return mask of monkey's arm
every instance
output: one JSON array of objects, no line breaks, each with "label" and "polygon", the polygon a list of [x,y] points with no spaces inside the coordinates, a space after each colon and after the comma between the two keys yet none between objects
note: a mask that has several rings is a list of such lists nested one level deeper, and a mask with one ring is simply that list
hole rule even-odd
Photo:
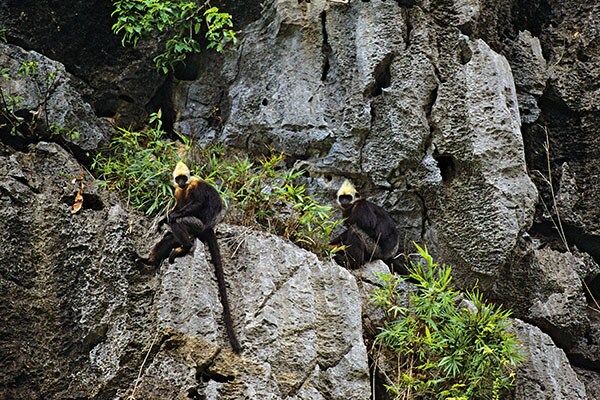
[{"label": "monkey's arm", "polygon": [[168,218],[167,219],[168,223],[172,223],[178,219],[184,217],[190,216],[194,217],[198,217],[201,213],[202,209],[205,208],[206,202],[205,196],[204,196],[196,190],[192,195],[190,201],[184,206],[178,209],[176,208],[168,214]]},{"label": "monkey's arm", "polygon": [[372,204],[366,201],[362,201],[358,204],[357,204],[345,223],[349,227],[354,227],[359,229],[372,238],[377,236],[377,216],[372,208]]},{"label": "monkey's arm", "polygon": [[156,227],[157,232],[161,230],[162,227],[166,222],[167,224],[168,216],[163,216],[157,223],[157,229]]},{"label": "monkey's arm", "polygon": [[340,245],[344,243],[346,239],[348,233],[349,232],[345,231],[344,232],[334,238],[330,240],[329,244],[332,245]]}]

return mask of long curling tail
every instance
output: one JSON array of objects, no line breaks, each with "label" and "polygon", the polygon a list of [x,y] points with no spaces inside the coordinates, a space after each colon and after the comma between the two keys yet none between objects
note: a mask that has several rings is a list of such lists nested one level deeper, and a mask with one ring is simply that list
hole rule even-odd
[{"label": "long curling tail", "polygon": [[241,347],[234,330],[227,293],[224,272],[221,259],[220,250],[214,230],[210,229],[211,232],[207,236],[207,243],[211,257],[213,263],[218,284],[219,293],[223,309],[223,317],[229,341],[233,351],[238,354],[241,353]]}]

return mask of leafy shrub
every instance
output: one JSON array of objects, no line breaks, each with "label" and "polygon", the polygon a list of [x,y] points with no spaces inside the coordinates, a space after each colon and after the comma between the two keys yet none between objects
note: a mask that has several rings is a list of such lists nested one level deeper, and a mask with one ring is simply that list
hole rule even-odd
[{"label": "leafy shrub", "polygon": [[40,140],[48,139],[57,136],[74,139],[81,136],[74,127],[67,128],[59,123],[50,121],[48,117],[48,104],[56,89],[61,78],[61,73],[49,64],[41,64],[36,61],[22,61],[14,75],[8,67],[0,68],[0,80],[24,79],[32,83],[39,98],[39,104],[31,104],[34,96],[30,96],[29,102],[21,95],[16,95],[5,90],[0,87],[0,132],[9,132],[11,136],[30,137]]},{"label": "leafy shrub", "polygon": [[100,184],[117,191],[133,206],[150,214],[163,213],[173,206],[172,197],[171,170],[178,160],[184,159],[195,173],[218,189],[227,206],[226,222],[247,226],[258,227],[290,239],[301,246],[319,254],[326,251],[330,235],[339,222],[332,219],[333,211],[331,207],[320,205],[306,191],[305,186],[297,182],[303,171],[282,169],[284,155],[273,152],[252,162],[247,155],[238,154],[222,145],[216,145],[205,148],[198,148],[182,137],[183,145],[168,140],[160,124],[160,114],[153,114],[151,120],[153,126],[138,132],[119,128],[110,145],[96,156],[91,167],[104,181]]},{"label": "leafy shrub", "polygon": [[131,44],[135,47],[140,39],[155,37],[159,34],[168,33],[169,37],[166,42],[164,51],[154,58],[157,69],[165,74],[172,70],[176,63],[184,61],[187,54],[198,53],[202,50],[196,37],[200,34],[203,25],[207,25],[205,35],[208,41],[207,48],[222,52],[226,43],[236,41],[231,14],[220,12],[217,7],[211,7],[209,1],[199,4],[194,1],[182,0],[115,0],[113,15],[118,19],[112,28],[115,34],[123,33],[122,44]]},{"label": "leafy shrub", "polygon": [[502,394],[513,385],[515,366],[522,361],[519,351],[519,344],[514,334],[508,331],[510,311],[483,301],[482,294],[476,290],[463,294],[475,307],[477,311],[460,306],[461,293],[451,287],[451,267],[436,265],[427,250],[416,246],[425,263],[412,263],[409,269],[409,277],[415,281],[418,289],[408,295],[407,306],[402,306],[402,295],[397,291],[398,283],[407,278],[386,274],[381,275],[383,286],[375,290],[372,297],[376,305],[384,310],[388,319],[376,340],[391,349],[398,358],[397,378],[388,378],[387,390],[399,399],[482,400],[502,398]]},{"label": "leafy shrub", "polygon": [[287,170],[281,167],[284,158],[283,154],[271,151],[269,155],[261,157],[253,162],[245,155],[227,154],[223,146],[214,146],[202,150],[196,170],[203,178],[217,187],[229,207],[227,221],[231,223],[248,226],[261,226],[268,231],[290,239],[297,244],[319,254],[326,252],[331,234],[340,221],[332,219],[334,210],[330,207],[318,204],[306,191],[306,187],[298,182],[300,176],[304,174],[303,170]]},{"label": "leafy shrub", "polygon": [[[149,214],[163,213],[174,204],[172,199],[173,190],[170,173],[173,167],[180,158],[181,145],[166,139],[166,133],[162,130],[160,112],[151,115],[150,122],[151,126],[141,131],[133,131],[118,127],[115,135],[108,146],[95,156],[91,168],[100,176],[100,186],[117,191],[133,206]],[[188,146],[190,142],[184,141],[184,152]]]}]

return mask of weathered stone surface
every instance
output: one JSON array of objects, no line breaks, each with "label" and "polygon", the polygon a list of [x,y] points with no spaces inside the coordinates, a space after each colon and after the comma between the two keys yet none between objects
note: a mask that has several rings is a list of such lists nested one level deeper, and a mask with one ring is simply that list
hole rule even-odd
[{"label": "weathered stone surface", "polygon": [[[539,26],[538,34],[548,67],[548,80],[546,88],[538,103],[541,113],[539,118],[529,126],[525,126],[523,131],[529,169],[537,172],[532,175],[541,193],[541,200],[537,214],[538,228],[544,228],[552,223],[550,218],[558,218],[554,213],[554,199],[548,183],[548,175],[552,176],[555,193],[561,190],[560,182],[564,163],[568,164],[569,186],[577,186],[578,197],[572,197],[567,209],[560,209],[560,218],[564,219],[564,227],[568,242],[591,254],[598,260],[600,256],[600,213],[596,199],[600,197],[600,187],[597,183],[600,166],[600,143],[597,133],[600,128],[600,89],[597,84],[600,78],[600,9],[595,2],[587,2],[577,5],[567,2],[551,1],[536,10],[533,3],[530,11],[539,15],[532,17]],[[538,229],[545,236],[549,233],[547,229]]]},{"label": "weathered stone surface", "polygon": [[[570,348],[576,338],[584,337],[590,328],[586,312],[587,304],[583,282],[587,275],[596,276],[600,271],[596,265],[596,271],[592,272],[588,271],[584,274],[583,270],[588,268],[586,264],[592,261],[571,253],[562,253],[547,248],[534,251],[534,261],[529,265],[531,277],[535,277],[536,284],[529,296],[533,300],[528,311],[528,319],[553,337],[554,341],[564,348]],[[581,269],[583,276],[578,275]]]},{"label": "weathered stone surface", "polygon": [[[480,287],[490,290],[496,300],[515,306],[517,315],[540,322],[559,344],[569,347],[595,328],[586,319],[584,289],[573,270],[553,271],[547,262],[541,269],[527,233],[536,214],[534,238],[540,237],[540,225],[546,233],[555,229],[547,223],[554,212],[544,213],[527,168],[540,170],[547,178],[544,124],[562,127],[560,137],[550,131],[550,159],[578,159],[563,166],[553,161],[555,189],[568,240],[596,257],[600,254],[593,222],[597,207],[586,202],[597,197],[587,178],[596,161],[594,139],[588,137],[593,128],[594,105],[586,100],[581,122],[575,109],[576,100],[563,75],[575,61],[577,82],[589,82],[596,72],[592,66],[587,76],[579,71],[596,56],[594,22],[586,22],[585,36],[569,38],[582,51],[566,48],[564,60],[555,46],[565,41],[565,23],[585,20],[574,15],[570,6],[533,2],[453,1],[410,2],[358,1],[345,5],[316,0],[311,2],[267,1],[261,18],[247,27],[239,48],[217,63],[208,62],[198,80],[177,84],[175,94],[181,93],[179,126],[207,141],[220,139],[259,152],[268,144],[286,152],[311,173],[310,184],[324,201],[331,201],[342,175],[352,177],[366,196],[391,211],[401,230],[406,251],[411,240],[425,241],[440,260],[454,265],[458,283],[469,286],[479,278]],[[531,173],[549,210],[553,210],[547,184],[538,172]],[[567,126],[583,127],[576,137],[591,145],[584,150],[571,139]],[[219,127],[214,127],[214,104],[220,106]],[[592,274],[586,278],[596,297],[598,289]],[[560,10],[567,20],[553,19],[552,9]],[[596,14],[594,7],[585,6],[587,18]],[[215,70],[221,70],[220,79],[210,79]],[[526,144],[521,136],[521,124],[525,124]],[[555,154],[555,145],[565,149]]]},{"label": "weathered stone surface", "polygon": [[544,92],[549,75],[546,61],[544,58],[539,38],[532,36],[529,31],[519,32],[518,36],[509,48],[509,56],[511,68],[513,72],[519,106],[521,121],[524,124],[532,124],[537,120],[541,111],[538,106],[537,102]]},{"label": "weathered stone surface", "polygon": [[[322,77],[324,65],[321,13],[325,10],[326,2],[318,0],[309,4],[301,4],[291,1],[273,1],[266,10],[267,14],[260,23],[256,23],[248,30],[240,51],[244,56],[239,59],[236,78],[229,90],[231,105],[230,123],[224,127],[223,138],[226,142],[254,150],[264,151],[264,144],[270,144],[292,156],[319,151],[332,134],[325,121],[322,103]],[[269,63],[268,59],[278,59],[277,63]]]},{"label": "weathered stone surface", "polygon": [[1,6],[4,6],[0,27],[5,28],[9,42],[39,52],[52,59],[60,61],[70,73],[80,78],[79,85],[87,102],[91,104],[97,115],[104,117],[112,117],[124,126],[147,121],[146,109],[164,79],[156,70],[152,59],[157,53],[161,41],[150,41],[140,42],[137,48],[121,46],[121,39],[110,30],[115,20],[110,16],[114,9],[111,1],[98,1],[92,2],[81,0],[65,2],[17,0],[3,0]]},{"label": "weathered stone surface", "polygon": [[[233,255],[224,257],[233,316],[243,352],[240,359],[230,354],[227,361],[205,355],[183,370],[174,383],[172,374],[164,374],[174,361],[170,356],[166,362],[160,350],[142,378],[138,389],[156,399],[161,396],[153,388],[170,388],[170,396],[193,390],[209,399],[238,399],[248,395],[252,398],[364,399],[369,397],[369,380],[366,351],[362,338],[360,300],[355,281],[350,274],[332,262],[322,263],[313,255],[273,236],[223,225],[219,230],[223,253]],[[208,343],[228,349],[228,342],[220,321],[222,312],[212,266],[207,260],[202,244],[198,243],[195,255],[163,268],[161,293],[156,303],[158,328],[171,330],[190,338],[198,338],[209,351]],[[192,379],[195,370],[214,380],[205,385]]]},{"label": "weathered stone surface", "polygon": [[[142,304],[146,295],[140,294],[136,300],[129,298],[140,287],[128,280],[132,265],[132,242],[128,235],[128,216],[113,198],[95,191],[90,178],[66,151],[55,144],[40,142],[25,153],[9,151],[0,144],[0,228],[4,232],[0,241],[3,251],[0,257],[0,302],[3,321],[1,336],[7,339],[1,342],[3,369],[0,398],[35,398],[42,395],[47,398],[90,397],[102,390],[100,383],[118,375],[119,357],[131,357],[129,362],[138,363],[137,351],[131,354],[132,330],[126,326],[134,321],[142,336],[148,317],[140,314],[133,304]],[[113,355],[113,364],[104,363],[98,370],[90,365],[89,354],[99,342],[111,341],[114,345],[106,352]],[[82,209],[73,215],[70,208],[79,185],[73,185],[72,180],[82,176],[87,188]]]},{"label": "weathered stone surface", "polygon": [[113,197],[93,189],[91,178],[83,174],[90,190],[79,213],[71,214],[70,205],[78,188],[71,180],[81,174],[80,166],[58,145],[43,142],[30,147],[29,153],[17,152],[0,145],[0,227],[5,233],[0,240],[0,246],[5,250],[0,257],[0,314],[7,323],[2,326],[0,334],[8,339],[0,345],[4,361],[0,398],[35,398],[42,392],[45,398],[126,398],[133,394],[146,399],[187,398],[195,394],[212,399],[268,398],[329,399],[365,399],[369,397],[369,376],[366,350],[362,337],[360,294],[353,275],[331,261],[321,262],[316,256],[278,237],[242,228],[223,226],[219,229],[235,326],[244,350],[240,358],[231,353],[221,321],[221,309],[212,266],[199,242],[194,255],[155,271],[134,267],[134,248],[147,252],[155,233],[126,214]]},{"label": "weathered stone surface", "polygon": [[[71,74],[66,71],[64,66],[58,62],[49,59],[38,53],[32,51],[28,52],[19,47],[0,42],[0,66],[11,76],[7,78],[0,78],[0,86],[6,102],[10,98],[18,98],[14,111],[22,118],[37,120],[36,124],[44,131],[45,138],[52,139],[52,134],[60,137],[82,153],[95,149],[102,144],[106,144],[112,134],[112,130],[108,122],[96,117],[90,105],[84,101]],[[34,63],[30,74],[21,71],[21,66],[25,63]],[[4,135],[10,135],[10,123],[2,129]]]},{"label": "weathered stone surface", "polygon": [[577,374],[579,380],[585,384],[587,396],[588,399],[596,399],[600,398],[600,373],[591,371],[578,368],[574,368],[574,370]]},{"label": "weathered stone surface", "polygon": [[453,173],[447,176],[440,206],[429,214],[436,245],[445,260],[460,260],[459,265],[477,273],[490,276],[499,276],[501,266],[508,262],[521,235],[531,224],[537,192],[526,171],[516,95],[510,67],[505,58],[493,51],[481,40],[473,41],[463,38],[469,51],[469,57],[463,68],[456,68],[453,75],[439,87],[437,99],[433,107],[432,118],[435,127],[434,140],[438,153],[448,158],[453,166]]},{"label": "weathered stone surface", "polygon": [[565,400],[588,400],[585,387],[571,367],[565,353],[554,345],[551,338],[536,327],[525,323],[519,320],[514,320],[513,327],[523,344],[526,361],[517,371],[516,381],[515,400],[544,400],[548,399]]},{"label": "weathered stone surface", "polygon": [[[600,306],[596,297],[590,303],[586,312],[587,317],[590,322],[590,328],[585,335],[577,338],[573,346],[568,349],[568,354],[574,365],[594,371],[600,371]],[[586,294],[590,293],[588,292],[589,284],[586,288]]]},{"label": "weathered stone surface", "polygon": [[[587,366],[596,365],[599,358],[596,342],[598,337],[598,322],[590,306],[595,307],[589,293],[595,293],[595,282],[600,272],[600,267],[588,254],[580,252],[575,249],[569,252],[555,250],[545,246],[528,250],[508,268],[504,269],[503,279],[494,283],[492,293],[512,293],[511,297],[502,301],[517,315],[543,329],[569,356],[570,360],[579,366]],[[531,245],[540,246],[539,240],[532,240]]]}]

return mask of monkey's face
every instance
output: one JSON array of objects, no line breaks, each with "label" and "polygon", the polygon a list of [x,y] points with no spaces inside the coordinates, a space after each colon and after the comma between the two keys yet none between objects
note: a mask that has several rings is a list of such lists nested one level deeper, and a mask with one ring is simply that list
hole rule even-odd
[{"label": "monkey's face", "polygon": [[189,180],[189,176],[185,175],[179,175],[174,178],[174,181],[176,185],[183,189],[188,184]]},{"label": "monkey's face", "polygon": [[337,201],[341,208],[344,209],[351,207],[356,200],[359,196],[354,186],[347,180],[346,180],[339,189],[337,193]]},{"label": "monkey's face", "polygon": [[173,176],[174,184],[182,189],[185,188],[189,181],[191,174],[189,169],[183,162],[179,162],[176,166],[173,172]]},{"label": "monkey's face", "polygon": [[354,196],[350,195],[339,195],[337,201],[338,199],[338,203],[342,209],[343,207],[344,209],[349,207],[353,204],[354,200]]}]

